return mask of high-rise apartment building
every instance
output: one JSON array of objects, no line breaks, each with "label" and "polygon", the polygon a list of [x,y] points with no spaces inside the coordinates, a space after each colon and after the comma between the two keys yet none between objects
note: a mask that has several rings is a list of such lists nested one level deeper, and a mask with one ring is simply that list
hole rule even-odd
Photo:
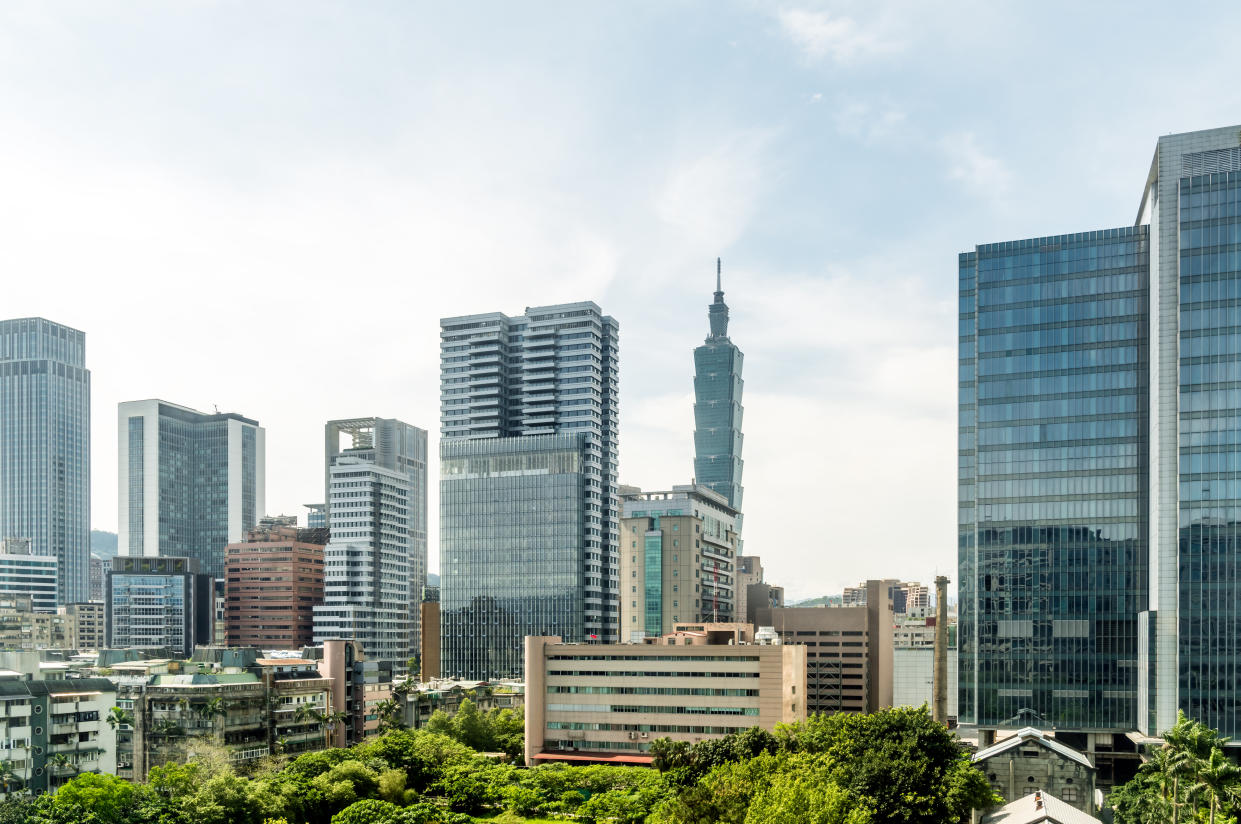
[{"label": "high-rise apartment building", "polygon": [[324,551],[324,603],[314,607],[314,644],[345,639],[360,644],[367,660],[404,664],[410,656],[410,501],[412,493],[408,475],[359,458],[340,455],[329,469],[329,508],[330,540]]},{"label": "high-rise apartment building", "polygon": [[519,318],[496,313],[441,319],[441,599],[443,673],[450,677],[486,678],[519,675],[523,667],[523,638],[527,635],[557,635],[567,642],[616,641],[618,634],[617,593],[617,551],[618,323],[592,302],[528,308]]},{"label": "high-rise apartment building", "polygon": [[622,496],[620,571],[621,592],[620,605],[622,642],[663,637],[676,623],[691,622],[729,623],[736,619],[737,514],[724,497],[704,485],[675,485],[671,491],[629,493]]},{"label": "high-rise apartment building", "polygon": [[[918,582],[904,582],[893,579],[884,579],[884,583],[888,585],[888,596],[892,601],[894,613],[898,615],[925,615],[930,607],[929,589]],[[844,587],[841,602],[843,606],[865,605],[867,602],[868,582],[861,582],[857,587]]]},{"label": "high-rise apartment building", "polygon": [[[407,610],[408,652],[398,660],[404,661],[420,649],[420,614],[418,603],[427,578],[427,431],[398,420],[374,417],[328,421],[325,428],[325,499],[328,503],[320,510],[317,505],[309,505],[311,525],[318,524],[321,512],[330,529],[332,498],[331,468],[342,460],[363,461],[400,474],[408,482],[408,496],[404,504],[408,554],[407,593],[401,602]],[[346,495],[339,504],[347,509],[355,508],[355,496]],[[376,659],[371,650],[366,649],[368,657]]]},{"label": "high-rise apartment building", "polygon": [[1234,738],[1241,737],[1241,695],[1234,673],[1241,660],[1241,587],[1234,570],[1241,555],[1241,388],[1241,126],[1160,137],[1134,226],[984,245],[960,255],[960,542],[960,720],[987,729],[1030,724],[1072,731],[1156,733],[1173,725],[1178,709]]},{"label": "high-rise apartment building", "polygon": [[90,483],[90,371],[85,368],[85,333],[41,318],[0,320],[0,538],[29,539],[33,555],[55,557],[59,571],[56,600],[61,604],[87,600],[89,583]]},{"label": "high-rise apartment building", "polygon": [[226,646],[268,649],[298,649],[313,644],[313,607],[323,601],[324,575],[324,546],[328,540],[328,529],[298,529],[294,523],[283,523],[276,519],[267,519],[248,533],[246,541],[226,546],[226,603],[224,621]]},{"label": "high-rise apartment building", "polygon": [[725,497],[730,507],[740,512],[742,508],[743,437],[742,432],[743,354],[728,336],[729,310],[722,290],[719,261],[717,258],[717,286],[709,312],[710,334],[703,344],[694,350],[695,482],[706,486]]},{"label": "high-rise apartment building", "polygon": [[240,541],[265,511],[265,430],[255,421],[234,413],[207,414],[158,400],[121,402],[118,412],[118,547],[120,555],[153,557],[166,556],[196,559],[207,573],[218,579],[224,577],[226,543]]}]

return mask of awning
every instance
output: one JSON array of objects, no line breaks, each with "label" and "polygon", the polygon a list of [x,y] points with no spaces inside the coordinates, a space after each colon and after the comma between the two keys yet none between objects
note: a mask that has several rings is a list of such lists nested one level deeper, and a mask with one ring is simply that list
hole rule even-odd
[{"label": "awning", "polygon": [[534,761],[560,761],[621,764],[630,764],[650,766],[653,761],[653,757],[648,755],[634,755],[603,753],[571,752],[539,752],[532,757]]}]

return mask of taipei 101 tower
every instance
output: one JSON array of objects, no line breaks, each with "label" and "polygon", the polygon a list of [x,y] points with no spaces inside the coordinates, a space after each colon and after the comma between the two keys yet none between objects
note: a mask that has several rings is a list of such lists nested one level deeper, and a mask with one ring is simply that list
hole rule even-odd
[{"label": "taipei 101 tower", "polygon": [[[694,349],[695,481],[724,496],[731,507],[741,512],[743,495],[742,480],[743,462],[741,457],[743,442],[742,429],[743,353],[728,337],[729,308],[725,302],[721,282],[721,264],[717,257],[717,283],[713,301],[708,310],[710,333],[703,344]],[[740,532],[741,517],[739,513],[737,523]]]}]

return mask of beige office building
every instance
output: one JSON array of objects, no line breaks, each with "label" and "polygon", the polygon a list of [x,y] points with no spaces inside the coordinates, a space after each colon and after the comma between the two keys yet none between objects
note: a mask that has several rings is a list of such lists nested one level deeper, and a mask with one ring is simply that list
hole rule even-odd
[{"label": "beige office building", "polygon": [[631,641],[661,637],[679,622],[727,622],[740,619],[736,611],[737,511],[729,506],[726,499],[703,485],[675,485],[671,491],[635,492],[630,487],[622,497],[620,572],[621,641]]},{"label": "beige office building", "polygon": [[808,710],[812,713],[859,712],[868,713],[893,705],[894,632],[892,603],[888,591],[888,581],[869,581],[862,586],[869,590],[866,603],[858,606],[761,608],[755,610],[758,626],[773,628],[785,645],[801,645],[807,648]]},{"label": "beige office building", "polygon": [[666,636],[637,644],[563,644],[558,637],[534,636],[525,638],[526,722],[526,764],[549,762],[650,764],[650,742],[662,737],[697,742],[757,726],[770,730],[777,724],[806,718],[806,647],[753,643],[752,627],[742,624],[682,625]]}]

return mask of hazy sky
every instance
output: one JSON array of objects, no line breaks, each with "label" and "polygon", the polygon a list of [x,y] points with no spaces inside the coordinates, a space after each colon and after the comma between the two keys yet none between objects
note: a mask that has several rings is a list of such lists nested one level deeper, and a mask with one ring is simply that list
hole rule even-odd
[{"label": "hazy sky", "polygon": [[[0,317],[41,315],[85,330],[93,385],[93,515],[96,528],[116,529],[116,402],[149,397],[254,416],[267,428],[268,511],[295,514],[322,496],[322,422],[333,417],[398,417],[438,435],[438,317],[590,299],[621,322],[621,481],[654,489],[688,481],[692,473],[692,348],[705,337],[716,255],[722,256],[733,340],[744,350],[746,548],[793,597],[820,595],[867,577],[955,577],[956,254],[978,243],[1131,224],[1158,135],[1241,122],[1241,3],[707,2],[39,2],[0,4]],[[435,484],[431,484],[431,570],[438,570]]]}]

